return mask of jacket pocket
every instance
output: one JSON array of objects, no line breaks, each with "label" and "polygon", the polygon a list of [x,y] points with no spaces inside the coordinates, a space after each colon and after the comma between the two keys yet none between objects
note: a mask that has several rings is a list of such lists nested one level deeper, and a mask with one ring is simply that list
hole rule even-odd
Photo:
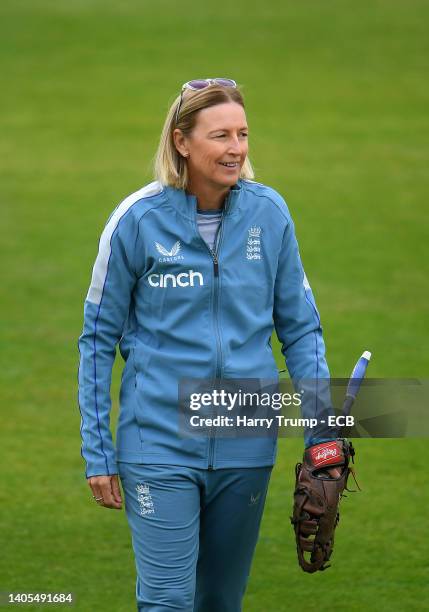
[{"label": "jacket pocket", "polygon": [[144,407],[144,403],[143,398],[145,385],[144,382],[144,372],[135,371],[135,391],[134,414],[137,423],[140,427],[142,426]]}]

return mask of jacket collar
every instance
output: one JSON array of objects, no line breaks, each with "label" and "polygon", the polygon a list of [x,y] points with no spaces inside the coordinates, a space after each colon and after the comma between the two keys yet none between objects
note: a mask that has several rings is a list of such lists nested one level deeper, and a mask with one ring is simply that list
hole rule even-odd
[{"label": "jacket collar", "polygon": [[[173,207],[178,210],[181,214],[189,219],[193,220],[196,218],[197,204],[197,199],[195,195],[189,193],[182,189],[178,189],[169,185],[164,187],[168,199]],[[238,209],[240,199],[243,191],[242,180],[240,179],[233,185],[227,195],[225,202],[224,215],[232,215],[236,213]]]}]

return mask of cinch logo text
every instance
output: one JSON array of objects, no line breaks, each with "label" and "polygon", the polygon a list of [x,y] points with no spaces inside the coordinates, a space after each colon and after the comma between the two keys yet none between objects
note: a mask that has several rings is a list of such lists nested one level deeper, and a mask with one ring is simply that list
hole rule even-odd
[{"label": "cinch logo text", "polygon": [[148,278],[149,284],[153,287],[167,288],[168,286],[177,287],[177,286],[181,287],[194,286],[197,284],[203,287],[204,282],[202,273],[189,270],[186,272],[182,272],[176,275],[171,273],[163,274],[151,274]]}]

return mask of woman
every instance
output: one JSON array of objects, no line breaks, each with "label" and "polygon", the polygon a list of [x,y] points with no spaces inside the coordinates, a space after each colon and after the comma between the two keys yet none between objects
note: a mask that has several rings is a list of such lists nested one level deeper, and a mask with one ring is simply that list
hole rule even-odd
[{"label": "woman", "polygon": [[[205,436],[184,437],[178,429],[178,387],[182,378],[219,379],[277,378],[277,370],[269,342],[274,324],[292,378],[325,378],[329,376],[318,312],[300,260],[292,219],[284,200],[274,189],[256,182],[248,156],[248,128],[242,95],[232,79],[208,79],[187,82],[167,114],[155,163],[156,180],[126,198],[111,214],[102,234],[84,309],[84,330],[80,337],[79,398],[81,414],[82,455],[86,462],[86,476],[96,502],[105,507],[119,510],[123,505],[117,476],[121,479],[136,561],[137,576],[136,591],[138,611],[238,612],[246,586],[276,451],[276,437],[217,437],[212,431]],[[117,342],[124,362],[115,450],[109,426],[111,373]],[[329,433],[317,439],[306,433],[306,446],[332,438]]]}]

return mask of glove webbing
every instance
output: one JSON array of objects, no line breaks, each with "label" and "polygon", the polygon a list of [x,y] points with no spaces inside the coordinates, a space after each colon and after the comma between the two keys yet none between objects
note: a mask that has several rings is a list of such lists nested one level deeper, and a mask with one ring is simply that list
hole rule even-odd
[{"label": "glove webbing", "polygon": [[[334,509],[325,508],[325,512],[317,519],[311,519],[310,515],[305,511],[303,511],[303,506],[310,497],[307,487],[299,486],[296,489],[296,493],[302,495],[302,499],[299,505],[299,517],[296,518],[290,517],[292,523],[295,531],[297,546],[297,551],[299,562],[304,571],[311,573],[327,569],[331,565],[325,565],[332,553],[334,540],[334,529],[339,521],[339,512]],[[295,469],[296,479],[303,464],[298,463]],[[304,556],[304,552],[311,552],[310,561],[307,561]],[[313,540],[303,537],[302,532],[310,536],[315,536]],[[320,506],[324,502],[320,499]],[[303,523],[302,527],[299,526]]]}]

